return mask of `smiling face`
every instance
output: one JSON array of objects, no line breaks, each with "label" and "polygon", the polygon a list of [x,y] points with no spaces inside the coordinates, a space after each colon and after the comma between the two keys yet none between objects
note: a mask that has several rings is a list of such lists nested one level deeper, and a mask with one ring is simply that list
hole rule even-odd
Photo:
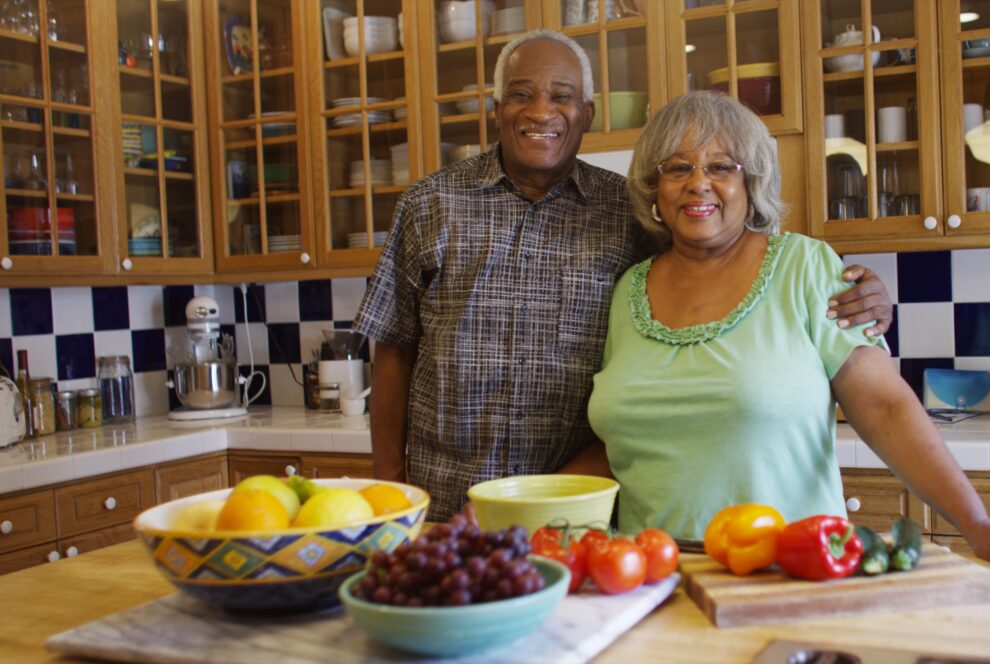
[{"label": "smiling face", "polygon": [[[718,250],[731,244],[744,233],[749,207],[743,171],[733,173],[724,181],[712,181],[700,168],[696,168],[687,180],[678,183],[658,178],[656,198],[658,212],[671,232],[673,243],[705,250]],[[727,153],[721,142],[717,138],[701,148],[689,149],[693,142],[688,131],[676,152],[662,163],[667,167],[685,164],[705,166],[718,162],[735,163],[735,159]]]},{"label": "smiling face", "polygon": [[594,105],[584,100],[581,65],[574,53],[562,43],[546,39],[537,39],[518,46],[506,64],[501,101],[496,108],[504,170],[531,200],[538,200],[570,173],[584,134],[594,117]]}]

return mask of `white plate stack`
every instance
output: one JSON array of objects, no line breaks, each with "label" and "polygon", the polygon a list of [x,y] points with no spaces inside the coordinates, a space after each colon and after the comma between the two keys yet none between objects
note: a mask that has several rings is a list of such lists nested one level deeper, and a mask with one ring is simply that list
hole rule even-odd
[{"label": "white plate stack", "polygon": [[298,251],[301,249],[301,234],[294,234],[292,235],[273,235],[268,237],[268,249],[270,253],[276,253]]},{"label": "white plate stack", "polygon": [[[368,237],[366,232],[347,233],[347,248],[368,248]],[[387,231],[378,231],[373,233],[374,246],[379,247],[383,245],[387,236]]]},{"label": "white plate stack", "polygon": [[523,7],[512,7],[506,9],[495,11],[493,15],[492,34],[497,35],[519,33],[525,31],[525,15]]},{"label": "white plate stack", "polygon": [[[335,128],[340,128],[360,126],[361,122],[361,112],[335,116],[330,123]],[[367,111],[369,124],[379,124],[393,121],[392,109]],[[331,100],[331,108],[335,109],[361,105],[362,101],[359,97],[346,97],[337,99]],[[370,97],[365,101],[368,105],[390,101],[384,98]]]},{"label": "white plate stack", "polygon": [[409,183],[409,166],[408,143],[403,143],[391,147],[391,155],[392,183],[398,185],[403,185]]},{"label": "white plate stack", "polygon": [[[392,167],[391,160],[385,159],[372,159],[370,167],[371,173],[371,185],[387,185],[392,183]],[[359,160],[350,162],[350,185],[353,187],[359,187],[365,185],[364,166],[364,160]]]},{"label": "white plate stack", "polygon": [[[366,55],[393,51],[397,49],[397,22],[395,17],[375,16],[364,16],[364,46]],[[359,17],[349,17],[342,20],[344,30],[343,34],[345,51],[351,56],[359,56]]]},{"label": "white plate stack", "polygon": [[[456,107],[460,113],[464,114],[475,113],[479,111],[480,105],[477,97],[456,101]],[[484,96],[486,113],[494,110],[494,98],[487,96]],[[462,92],[472,92],[476,93],[478,88],[477,84],[469,84],[462,88]],[[484,83],[484,89],[490,89],[493,87],[491,83]]]}]

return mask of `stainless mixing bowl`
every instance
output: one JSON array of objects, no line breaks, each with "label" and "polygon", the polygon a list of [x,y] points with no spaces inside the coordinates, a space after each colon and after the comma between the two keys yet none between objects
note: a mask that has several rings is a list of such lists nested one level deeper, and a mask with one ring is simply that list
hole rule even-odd
[{"label": "stainless mixing bowl", "polygon": [[174,369],[174,384],[177,397],[181,404],[192,409],[204,409],[223,408],[230,405],[238,399],[237,378],[237,363],[217,361],[192,364],[177,364]]}]

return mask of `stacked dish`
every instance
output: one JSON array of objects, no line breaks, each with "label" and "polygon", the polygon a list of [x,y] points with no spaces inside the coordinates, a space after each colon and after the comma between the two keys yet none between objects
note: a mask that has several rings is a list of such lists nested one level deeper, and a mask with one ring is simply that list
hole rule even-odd
[{"label": "stacked dish", "polygon": [[482,153],[482,147],[478,144],[470,144],[466,145],[462,145],[452,148],[449,152],[449,157],[451,162],[459,161]]},{"label": "stacked dish", "polygon": [[[51,224],[49,208],[35,207],[11,207],[8,211],[8,228],[9,250],[12,255],[50,255],[52,251],[50,231]],[[65,255],[75,255],[76,246],[74,212],[72,208],[57,208],[59,253]]]},{"label": "stacked dish", "polygon": [[270,253],[297,251],[301,249],[301,234],[294,234],[292,235],[271,235],[268,239],[268,249]]},{"label": "stacked dish", "polygon": [[[476,18],[475,14],[476,0],[448,0],[440,4],[439,24],[441,37],[444,42],[449,43],[474,39],[476,35]],[[489,34],[490,18],[495,10],[495,4],[490,0],[483,0],[479,3],[482,13],[482,36]]]},{"label": "stacked dish", "polygon": [[122,128],[123,148],[123,153],[125,165],[130,166],[136,166],[140,160],[143,154],[143,142],[141,126],[134,124],[125,123]]},{"label": "stacked dish", "polygon": [[162,256],[162,242],[160,237],[138,237],[138,238],[128,238],[128,252],[130,256],[140,257],[143,256]]},{"label": "stacked dish", "polygon": [[[457,110],[461,113],[465,114],[478,112],[480,106],[477,97],[461,100],[456,102]],[[485,107],[487,113],[494,109],[494,98],[485,96]],[[461,91],[468,92],[477,92],[477,84],[470,84],[463,87]],[[484,83],[484,89],[490,89],[494,86],[490,83]]]},{"label": "stacked dish", "polygon": [[525,31],[525,11],[523,7],[513,7],[495,11],[493,15],[493,25],[492,34],[499,35],[517,33]]},{"label": "stacked dish", "polygon": [[[335,128],[341,128],[361,126],[361,112],[335,116],[330,123]],[[369,124],[381,124],[393,121],[392,109],[367,111]],[[358,97],[348,97],[331,100],[331,108],[342,108],[361,105],[362,100]],[[389,102],[384,98],[370,97],[366,99],[366,104],[375,104]]]},{"label": "stacked dish", "polygon": [[[368,237],[366,232],[347,233],[347,248],[368,248]],[[377,231],[373,233],[374,246],[378,247],[383,245],[387,236],[387,231]]]},{"label": "stacked dish", "polygon": [[393,184],[407,184],[409,181],[409,166],[408,143],[403,143],[391,147],[392,181]]},{"label": "stacked dish", "polygon": [[[364,46],[366,55],[388,52],[397,50],[397,22],[395,17],[375,16],[364,16]],[[343,19],[344,33],[344,49],[351,56],[356,56],[360,53],[359,48],[358,17],[348,17]]]},{"label": "stacked dish", "polygon": [[[295,133],[295,122],[268,122],[261,125],[261,133],[262,137],[272,137],[288,135]],[[269,118],[285,115],[283,111],[262,112],[262,120]],[[255,114],[250,114],[248,119],[253,119]]]},{"label": "stacked dish", "polygon": [[[391,173],[392,169],[391,160],[385,159],[372,159],[370,165],[372,185],[384,185],[391,184]],[[351,187],[359,187],[365,185],[364,164],[364,160],[350,161],[350,177],[349,181]]]}]

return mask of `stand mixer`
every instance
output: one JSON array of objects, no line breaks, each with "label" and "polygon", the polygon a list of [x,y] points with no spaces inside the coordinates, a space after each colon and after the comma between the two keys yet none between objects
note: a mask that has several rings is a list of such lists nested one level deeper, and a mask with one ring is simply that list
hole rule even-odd
[{"label": "stand mixer", "polygon": [[321,357],[318,363],[318,375],[321,405],[321,410],[340,411],[340,399],[356,399],[364,389],[364,363],[360,356],[360,351],[366,338],[359,333],[348,330],[329,330],[322,330],[326,340],[321,351]]},{"label": "stand mixer", "polygon": [[174,364],[174,380],[168,380],[168,386],[175,389],[177,398],[184,406],[169,413],[169,420],[181,420],[225,419],[247,415],[246,407],[253,399],[248,400],[245,395],[244,404],[240,404],[238,386],[246,381],[239,375],[231,336],[220,332],[219,304],[208,296],[198,296],[190,300],[186,306],[187,330],[192,348],[168,347],[168,353]]}]

